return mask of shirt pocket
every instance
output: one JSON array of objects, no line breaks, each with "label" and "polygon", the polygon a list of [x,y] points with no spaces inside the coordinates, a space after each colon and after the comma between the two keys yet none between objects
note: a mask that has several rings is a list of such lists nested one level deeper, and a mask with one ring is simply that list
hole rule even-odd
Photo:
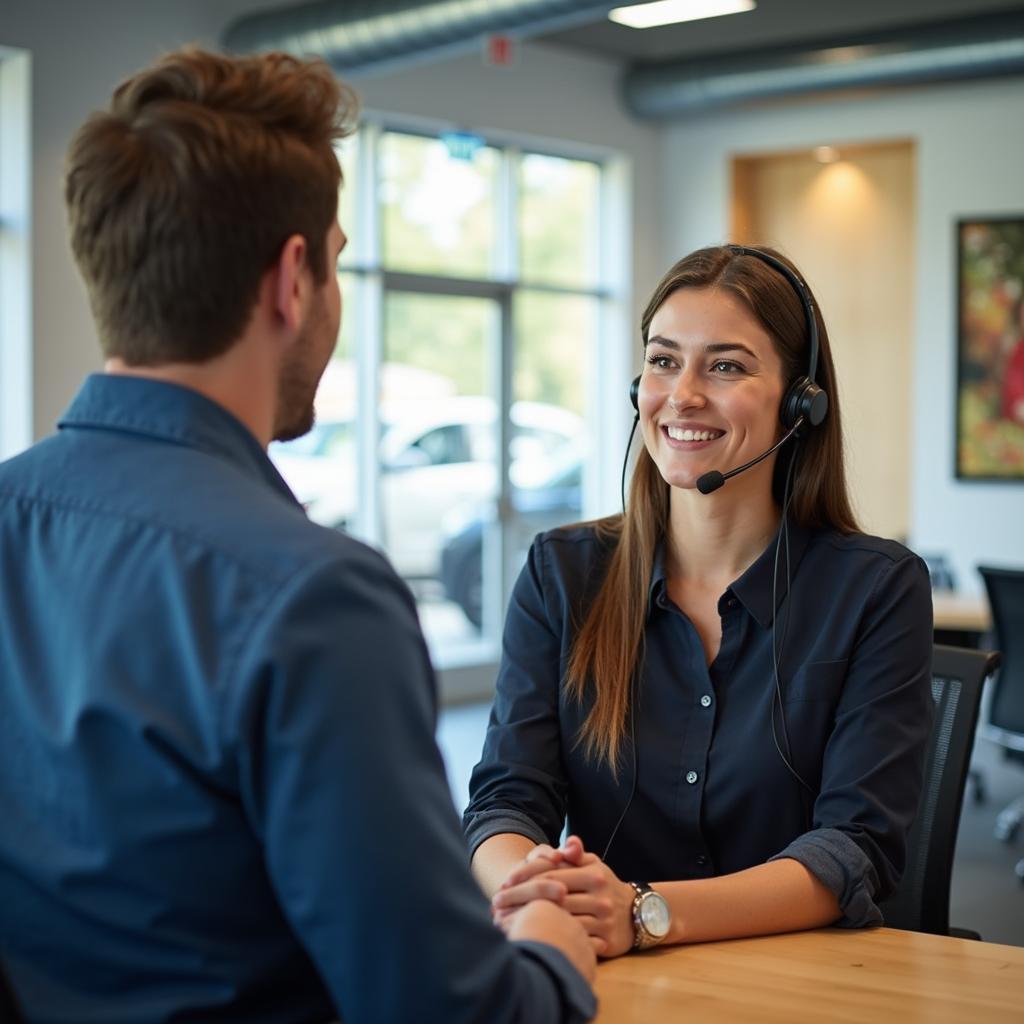
[{"label": "shirt pocket", "polygon": [[783,695],[785,703],[824,701],[833,706],[837,704],[848,671],[848,658],[832,661],[811,662],[801,666],[789,680],[782,680]]}]

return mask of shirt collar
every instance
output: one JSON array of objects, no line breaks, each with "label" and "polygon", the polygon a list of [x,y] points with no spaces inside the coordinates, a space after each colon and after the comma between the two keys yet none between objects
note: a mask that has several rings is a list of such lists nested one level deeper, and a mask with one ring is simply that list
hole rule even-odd
[{"label": "shirt collar", "polygon": [[248,475],[259,478],[293,502],[297,501],[264,449],[247,427],[224,407],[194,390],[177,384],[129,375],[98,373],[87,377],[69,408],[58,424],[58,430],[86,428],[134,434],[205,451],[225,458]]},{"label": "shirt collar", "polygon": [[[787,573],[787,561],[785,535],[781,530],[758,558],[729,587],[723,598],[727,600],[730,593],[736,597],[764,629],[770,628],[776,610],[780,607],[786,595],[787,583],[795,576],[810,539],[810,531],[790,520],[788,527],[789,564]],[[659,599],[668,592],[665,565],[665,542],[662,538],[656,546],[648,594],[648,614],[652,611]],[[782,547],[779,555],[774,607],[772,599],[773,582],[775,578],[775,553],[781,537]]]},{"label": "shirt collar", "polygon": [[[767,629],[771,624],[775,613],[782,604],[808,545],[811,532],[790,520],[786,530],[780,530],[766,549],[729,588],[761,626]],[[776,574],[776,551],[781,540],[782,547],[778,554],[777,579]],[[773,607],[773,583],[775,583],[775,598]],[[788,567],[786,536],[788,532]]]}]

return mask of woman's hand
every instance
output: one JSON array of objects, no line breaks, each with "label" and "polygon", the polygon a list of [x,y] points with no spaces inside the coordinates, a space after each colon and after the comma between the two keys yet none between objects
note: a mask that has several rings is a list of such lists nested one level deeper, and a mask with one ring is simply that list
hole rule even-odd
[{"label": "woman's hand", "polygon": [[491,902],[495,920],[500,924],[507,915],[531,899],[551,897],[542,895],[543,887],[555,884],[562,886],[565,894],[558,903],[578,919],[590,937],[598,956],[615,957],[627,952],[632,948],[634,938],[632,909],[635,893],[631,885],[621,881],[596,855],[586,852],[578,837],[570,837],[558,851],[546,846],[536,847],[513,871]]},{"label": "woman's hand", "polygon": [[535,846],[511,871],[492,900],[492,915],[497,923],[502,924],[507,915],[537,899],[545,899],[561,905],[568,891],[563,883],[543,877],[559,866],[578,866],[584,857],[594,857],[584,853],[581,841],[576,837],[569,837],[564,845],[556,849],[546,844]]}]

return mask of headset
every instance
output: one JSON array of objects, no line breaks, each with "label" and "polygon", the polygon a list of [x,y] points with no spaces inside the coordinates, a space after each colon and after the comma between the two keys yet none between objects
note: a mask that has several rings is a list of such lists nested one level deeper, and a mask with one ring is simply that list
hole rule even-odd
[{"label": "headset", "polygon": [[[743,255],[758,259],[781,274],[796,292],[803,308],[808,340],[808,372],[790,382],[780,404],[779,419],[786,431],[777,443],[750,461],[725,473],[715,470],[704,474],[696,480],[697,489],[705,495],[717,490],[729,479],[759,464],[792,438],[800,439],[804,429],[817,427],[825,420],[828,410],[828,396],[815,382],[819,353],[819,334],[814,302],[805,282],[785,263],[771,254],[753,247],[731,244],[724,247],[735,255]],[[793,453],[786,470],[779,530],[776,539],[772,589],[772,658],[774,686],[770,711],[771,732],[775,747],[788,772],[802,787],[801,798],[805,800],[805,791],[813,798],[815,790],[794,767],[785,719],[785,712],[779,668],[789,622],[788,598],[791,582],[789,553],[788,516],[794,467],[799,454],[799,449]],[[637,780],[637,755],[635,739],[635,703],[638,679],[635,675],[630,688],[630,730],[633,765],[633,776],[630,794],[607,842],[601,859],[605,860],[635,795]],[[625,477],[629,452],[639,420],[639,390],[641,377],[637,376],[630,384],[629,395],[635,414],[622,469],[621,490],[622,504],[625,511]],[[786,554],[786,588],[780,600],[778,594],[779,555],[784,545]],[[777,638],[777,623],[783,601],[786,613],[780,643]],[[776,702],[778,702],[783,744],[780,745],[776,728]],[[805,817],[810,819],[810,813],[805,806]]]}]

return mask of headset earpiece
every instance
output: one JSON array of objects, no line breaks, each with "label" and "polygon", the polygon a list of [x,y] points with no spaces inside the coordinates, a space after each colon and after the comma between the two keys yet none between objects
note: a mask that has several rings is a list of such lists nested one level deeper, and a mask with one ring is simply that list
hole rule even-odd
[{"label": "headset earpiece", "polygon": [[808,371],[806,375],[796,378],[787,388],[780,405],[780,421],[787,430],[793,429],[802,418],[801,426],[816,427],[824,421],[828,411],[828,396],[815,382],[819,351],[818,326],[813,302],[806,285],[796,272],[778,258],[757,248],[738,245],[725,246],[734,253],[751,256],[772,267],[788,281],[801,301],[808,335]]},{"label": "headset earpiece", "polygon": [[816,427],[824,420],[828,410],[828,395],[805,375],[794,380],[786,391],[780,406],[780,421],[787,430],[795,426],[801,419],[809,426]]},{"label": "headset earpiece", "polygon": [[630,400],[634,409],[638,414],[638,399],[641,377],[637,375],[632,382],[629,390]]}]

